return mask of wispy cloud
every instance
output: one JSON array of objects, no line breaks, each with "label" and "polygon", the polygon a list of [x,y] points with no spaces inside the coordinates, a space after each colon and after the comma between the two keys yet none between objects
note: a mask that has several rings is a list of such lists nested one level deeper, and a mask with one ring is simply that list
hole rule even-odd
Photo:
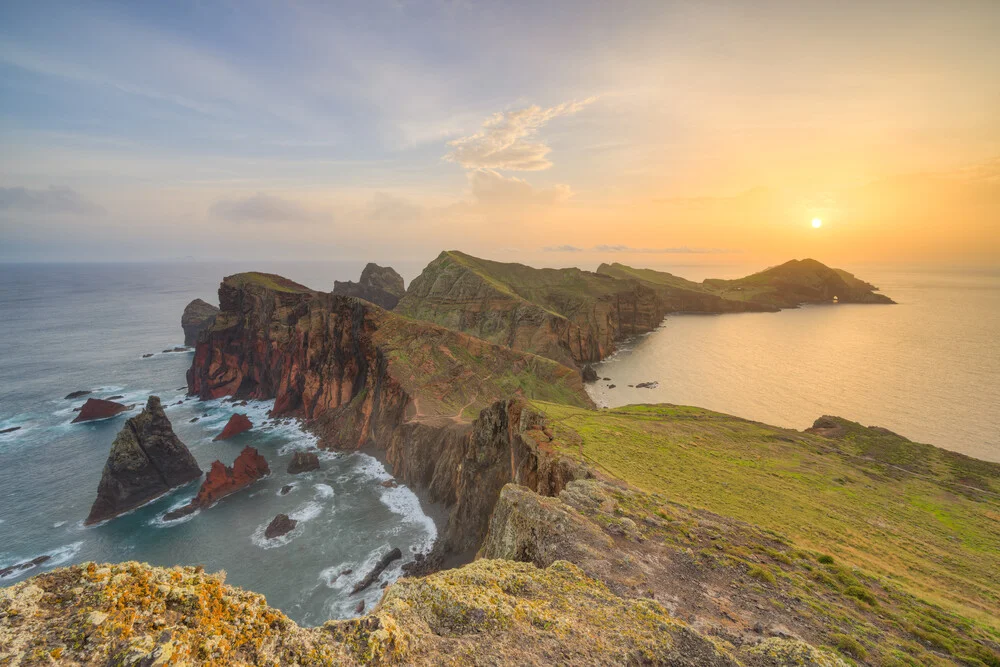
[{"label": "wispy cloud", "polygon": [[472,135],[447,142],[452,150],[444,156],[445,160],[457,163],[468,169],[482,169],[524,171],[537,171],[547,169],[553,165],[547,157],[551,149],[545,142],[537,139],[537,131],[551,120],[558,117],[573,114],[597,99],[592,97],[581,101],[570,101],[545,109],[535,105],[517,110],[496,113],[484,122],[480,131]]},{"label": "wispy cloud", "polygon": [[515,177],[507,177],[491,170],[475,170],[467,174],[474,202],[478,204],[503,208],[557,204],[565,201],[573,195],[572,189],[568,185],[558,184],[550,188],[536,188],[525,180]]},{"label": "wispy cloud", "polygon": [[252,222],[261,223],[306,221],[311,217],[309,212],[303,207],[295,202],[271,195],[258,193],[254,195],[238,199],[222,200],[212,205],[210,211],[214,216],[234,222]]},{"label": "wispy cloud", "polygon": [[7,210],[32,213],[55,214],[86,215],[102,213],[104,209],[71,188],[51,186],[46,189],[32,189],[20,187],[0,188],[0,210]]},{"label": "wispy cloud", "polygon": [[546,246],[541,249],[546,252],[579,252],[620,253],[655,254],[709,254],[730,253],[735,251],[729,249],[686,247],[688,246],[657,248],[647,247],[636,247],[624,245],[614,245],[602,244],[587,248],[583,248],[571,245]]}]

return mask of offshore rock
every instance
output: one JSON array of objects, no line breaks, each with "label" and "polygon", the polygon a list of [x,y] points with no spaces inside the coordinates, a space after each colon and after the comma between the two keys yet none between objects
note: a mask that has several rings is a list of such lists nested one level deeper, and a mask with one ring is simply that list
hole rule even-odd
[{"label": "offshore rock", "polygon": [[177,487],[200,477],[201,469],[185,445],[175,435],[158,397],[150,396],[142,413],[128,420],[115,439],[103,471],[96,499],[85,522],[88,525],[108,519],[135,508]]},{"label": "offshore rock", "polygon": [[296,520],[290,518],[285,514],[278,514],[270,523],[265,530],[264,534],[266,539],[272,539],[286,534],[295,528],[297,524]]},{"label": "offshore rock", "polygon": [[219,311],[218,308],[200,299],[195,299],[186,306],[182,314],[181,323],[184,334],[184,345],[190,347],[196,345],[199,333],[209,327],[210,327]]},{"label": "offshore rock", "polygon": [[64,397],[65,400],[69,400],[81,397],[92,393],[92,390],[79,390],[71,392]]},{"label": "offshore rock", "polygon": [[598,376],[594,368],[588,363],[582,370],[582,378],[584,382],[589,383],[595,382],[598,380]]},{"label": "offshore rock", "polygon": [[392,267],[382,267],[373,263],[368,263],[362,273],[359,282],[343,281],[335,281],[333,294],[340,296],[349,296],[364,299],[389,310],[393,309],[405,292],[403,279]]},{"label": "offshore rock", "polygon": [[403,557],[399,548],[397,547],[386,553],[366,576],[354,586],[351,592],[352,595],[362,591],[369,587],[381,574],[388,566],[392,562]]},{"label": "offshore rock", "polygon": [[292,459],[289,464],[287,470],[288,474],[298,474],[320,469],[320,463],[317,454],[313,452],[296,451],[293,455]]},{"label": "offshore rock", "polygon": [[117,402],[101,399],[89,398],[81,408],[79,413],[72,423],[76,423],[110,418],[122,412],[129,410],[134,406],[127,406]]},{"label": "offshore rock", "polygon": [[266,459],[254,448],[248,446],[244,448],[231,467],[226,466],[219,460],[214,461],[196,496],[188,505],[167,513],[164,517],[165,520],[174,520],[190,514],[198,509],[206,508],[220,499],[244,488],[271,473]]},{"label": "offshore rock", "polygon": [[233,414],[229,420],[221,433],[213,439],[215,441],[228,439],[253,428],[253,424],[245,414]]}]

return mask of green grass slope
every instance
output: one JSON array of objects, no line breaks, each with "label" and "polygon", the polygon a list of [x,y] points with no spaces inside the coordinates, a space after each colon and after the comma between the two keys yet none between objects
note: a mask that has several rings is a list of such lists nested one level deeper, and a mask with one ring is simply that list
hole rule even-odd
[{"label": "green grass slope", "polygon": [[697,408],[662,405],[638,405],[598,411],[553,404],[537,404],[547,416],[562,452],[647,492],[777,531],[806,548],[829,554],[838,562],[861,568],[893,582],[906,591],[998,630],[1000,623],[1000,464],[978,461],[843,420],[834,420],[840,429],[823,431],[833,437],[773,427]]}]

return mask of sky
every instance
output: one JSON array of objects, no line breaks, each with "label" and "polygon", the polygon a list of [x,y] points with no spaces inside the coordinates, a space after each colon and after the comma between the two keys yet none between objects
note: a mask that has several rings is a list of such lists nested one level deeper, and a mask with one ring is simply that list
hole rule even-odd
[{"label": "sky", "polygon": [[878,262],[1000,265],[1000,3],[995,0],[740,1],[484,2],[453,0],[327,2],[289,1],[58,2],[5,0],[0,6],[0,261],[289,260],[371,259],[383,263],[434,257],[442,248],[535,265],[589,267],[606,260],[649,266],[733,262],[764,265],[807,256],[832,264]]}]

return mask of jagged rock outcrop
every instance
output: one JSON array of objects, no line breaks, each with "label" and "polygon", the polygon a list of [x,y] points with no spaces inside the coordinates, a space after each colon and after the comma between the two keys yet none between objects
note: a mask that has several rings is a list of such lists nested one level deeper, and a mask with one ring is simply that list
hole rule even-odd
[{"label": "jagged rock outcrop", "polygon": [[298,474],[320,469],[320,464],[318,456],[315,452],[295,451],[291,460],[286,471],[290,474]]},{"label": "jagged rock outcrop", "polygon": [[228,439],[252,429],[253,425],[250,419],[244,414],[233,414],[230,418],[222,431],[212,440],[216,441]]},{"label": "jagged rock outcrop", "polygon": [[269,524],[266,528],[264,533],[265,539],[274,539],[286,534],[295,528],[298,522],[285,514],[278,514]]},{"label": "jagged rock outcrop", "polygon": [[[321,437],[321,446],[352,449],[367,446],[383,449],[396,477],[405,483],[430,490],[431,499],[451,506],[453,517],[441,540],[440,551],[451,554],[474,553],[500,488],[508,481],[520,481],[540,490],[556,489],[574,473],[545,454],[547,438],[530,415],[526,420],[523,399],[497,400],[511,394],[584,406],[591,404],[583,389],[579,372],[546,359],[488,343],[480,339],[367,306],[358,300],[314,292],[276,276],[242,274],[225,279],[219,291],[222,309],[213,326],[200,338],[188,376],[190,393],[209,399],[229,395],[245,398],[274,398],[273,416],[296,415],[309,419],[311,428]],[[468,420],[480,411],[474,424]]]},{"label": "jagged rock outcrop", "polygon": [[118,402],[101,399],[89,398],[80,409],[79,413],[72,421],[72,423],[77,423],[105,419],[113,417],[134,407],[131,405],[127,406]]},{"label": "jagged rock outcrop", "polygon": [[244,488],[256,481],[270,474],[269,466],[266,460],[255,448],[247,446],[239,454],[231,468],[220,461],[214,461],[198,492],[189,504],[167,513],[164,517],[167,521],[177,519],[192,513],[197,510],[208,507],[220,499]]},{"label": "jagged rock outcrop", "polygon": [[366,589],[373,584],[386,568],[394,561],[402,558],[402,554],[399,548],[397,547],[384,554],[375,565],[352,589],[351,594],[356,594]]},{"label": "jagged rock outcrop", "polygon": [[184,334],[184,346],[191,347],[196,345],[199,333],[210,326],[219,312],[218,308],[200,299],[194,299],[185,308],[182,315],[181,323]]},{"label": "jagged rock outcrop", "polygon": [[70,400],[91,394],[93,390],[77,390],[72,392],[71,392],[64,397],[65,400]]},{"label": "jagged rock outcrop", "polygon": [[335,295],[361,298],[389,310],[394,309],[399,300],[405,293],[403,278],[391,267],[382,267],[373,263],[368,263],[362,272],[359,282],[345,281],[335,281],[333,292]]},{"label": "jagged rock outcrop", "polygon": [[114,440],[99,483],[97,497],[85,522],[89,525],[108,519],[135,508],[177,487],[200,477],[202,471],[186,446],[175,435],[158,397],[150,396],[142,413],[129,419]]}]

